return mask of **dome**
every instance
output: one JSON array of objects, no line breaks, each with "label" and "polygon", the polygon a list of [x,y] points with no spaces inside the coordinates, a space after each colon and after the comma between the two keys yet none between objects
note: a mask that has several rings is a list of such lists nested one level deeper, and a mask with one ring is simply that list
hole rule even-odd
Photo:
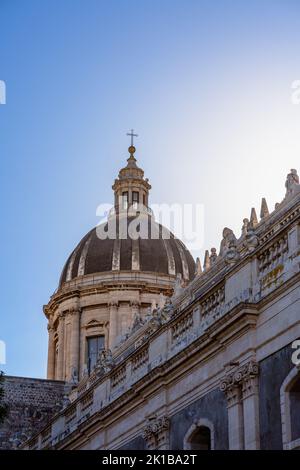
[{"label": "dome", "polygon": [[[194,277],[195,269],[195,263],[193,257],[183,243],[171,233],[164,229],[162,225],[157,223],[149,216],[148,221],[151,221],[157,234],[156,238],[143,238],[133,239],[129,237],[121,239],[117,236],[115,239],[109,238],[103,239],[98,237],[97,227],[93,228],[80,242],[71,254],[66,263],[62,272],[59,285],[61,287],[64,282],[70,281],[75,278],[81,276],[112,271],[135,271],[150,272],[159,274],[175,276],[179,273],[185,281],[189,281]],[[99,227],[106,230],[107,226],[107,222]],[[169,233],[167,238],[162,234],[166,231]]]}]

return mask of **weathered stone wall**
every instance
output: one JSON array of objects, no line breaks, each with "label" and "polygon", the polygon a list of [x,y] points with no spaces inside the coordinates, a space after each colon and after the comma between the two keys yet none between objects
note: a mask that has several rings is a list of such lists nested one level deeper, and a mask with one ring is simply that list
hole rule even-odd
[{"label": "weathered stone wall", "polygon": [[191,404],[184,409],[180,411],[170,418],[170,448],[173,450],[180,450],[184,448],[184,438],[187,433],[193,424],[198,422],[201,419],[206,419],[210,421],[214,427],[215,431],[214,433],[215,449],[228,449],[228,429],[227,404],[223,393],[219,390],[214,390]]},{"label": "weathered stone wall", "polygon": [[[193,425],[197,423],[201,420],[206,420],[210,422],[214,429],[214,448],[219,450],[222,449],[228,449],[228,431],[227,404],[223,393],[219,390],[214,390],[189,405],[174,415],[170,417],[169,442],[169,449],[174,450],[180,450],[184,449],[184,438]],[[139,436],[120,448],[120,450],[142,450],[147,449],[146,443],[142,436]]]},{"label": "weathered stone wall", "polygon": [[5,376],[3,385],[4,393],[4,400],[8,407],[8,415],[4,422],[0,425],[0,449],[16,449],[20,443],[23,442],[35,432],[41,429],[53,415],[56,412],[62,407],[62,401],[66,391],[66,387],[65,382],[19,377]]},{"label": "weathered stone wall", "polygon": [[260,362],[259,391],[259,408],[260,430],[260,441],[261,449],[274,450],[278,450],[282,449],[282,433],[281,420],[280,397],[280,389],[284,380],[290,371],[294,366],[291,360],[292,349],[290,344]]}]

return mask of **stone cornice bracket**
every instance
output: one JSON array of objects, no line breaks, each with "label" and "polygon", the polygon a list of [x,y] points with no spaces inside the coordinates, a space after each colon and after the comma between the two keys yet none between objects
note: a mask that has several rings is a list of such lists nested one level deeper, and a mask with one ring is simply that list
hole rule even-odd
[{"label": "stone cornice bracket", "polygon": [[156,449],[161,447],[165,445],[168,441],[168,433],[170,426],[170,419],[166,416],[159,418],[153,418],[148,420],[148,423],[144,429],[143,433],[143,437],[146,442],[149,449]]}]

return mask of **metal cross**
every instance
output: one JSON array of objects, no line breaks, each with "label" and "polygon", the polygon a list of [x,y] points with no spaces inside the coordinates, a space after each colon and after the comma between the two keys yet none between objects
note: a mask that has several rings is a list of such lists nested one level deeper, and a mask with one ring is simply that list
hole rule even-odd
[{"label": "metal cross", "polygon": [[134,144],[133,139],[134,137],[138,137],[138,135],[136,134],[134,134],[134,130],[132,128],[131,131],[132,132],[125,134],[131,137],[131,146],[133,146],[133,142]]}]

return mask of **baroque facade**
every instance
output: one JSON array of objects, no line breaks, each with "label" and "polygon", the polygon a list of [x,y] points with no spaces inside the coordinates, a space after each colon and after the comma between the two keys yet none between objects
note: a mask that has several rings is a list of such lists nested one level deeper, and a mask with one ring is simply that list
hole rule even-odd
[{"label": "baroque facade", "polygon": [[[150,184],[136,163],[135,148],[130,146],[127,166],[121,170],[113,185],[115,203],[106,223],[88,233],[71,254],[63,270],[58,288],[44,308],[49,330],[48,378],[51,383],[65,384],[63,403],[46,424],[20,446],[26,449],[199,449],[300,449],[300,366],[293,360],[294,342],[300,338],[300,186],[296,169],[287,174],[285,198],[270,212],[263,198],[259,219],[254,208],[249,219],[244,219],[241,236],[237,238],[230,228],[224,228],[219,252],[215,249],[206,252],[203,269],[199,260],[195,262],[186,247],[163,227],[156,222],[148,206]],[[139,232],[151,230],[154,237],[124,237],[124,220],[133,222],[138,215]],[[116,236],[109,240],[102,235],[113,227]]]}]

